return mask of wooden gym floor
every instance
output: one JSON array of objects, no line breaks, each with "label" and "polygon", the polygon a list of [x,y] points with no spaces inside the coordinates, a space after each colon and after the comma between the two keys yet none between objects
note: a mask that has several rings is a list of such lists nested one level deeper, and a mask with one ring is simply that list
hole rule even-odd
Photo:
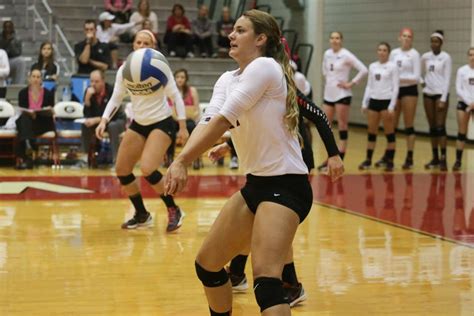
[{"label": "wooden gym floor", "polygon": [[[186,214],[183,226],[177,233],[167,234],[165,230],[167,219],[165,206],[142,180],[145,203],[154,216],[155,227],[133,231],[120,230],[120,225],[132,212],[130,204],[121,192],[111,170],[67,169],[54,170],[45,167],[29,171],[16,171],[9,167],[0,169],[0,315],[209,315],[201,284],[195,276],[193,263],[196,252],[225,199],[243,184],[243,177],[225,167],[215,167],[205,160],[205,169],[192,171],[187,190],[176,199]],[[415,153],[415,169],[411,172],[401,172],[400,167],[405,154],[405,143],[401,136],[396,157],[397,170],[389,175],[376,170],[358,172],[357,166],[365,156],[365,132],[361,129],[351,129],[350,146],[346,160],[346,175],[339,183],[331,184],[324,175],[315,173],[312,179],[315,200],[312,211],[300,228],[294,241],[296,269],[308,296],[308,300],[291,310],[296,315],[474,315],[474,149],[468,146],[465,152],[463,170],[456,174],[424,171],[423,164],[430,159],[431,152],[427,138],[418,137]],[[252,291],[234,295],[234,315],[259,315]],[[318,164],[323,160],[323,148],[315,136],[315,150]],[[386,142],[381,137],[374,158],[379,158]],[[454,147],[448,149],[449,166],[453,163]],[[246,272],[251,276],[251,268],[248,264]]]}]

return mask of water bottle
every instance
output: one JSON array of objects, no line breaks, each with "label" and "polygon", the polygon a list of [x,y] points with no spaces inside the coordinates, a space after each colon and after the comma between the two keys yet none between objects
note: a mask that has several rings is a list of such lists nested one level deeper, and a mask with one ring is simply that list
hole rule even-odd
[{"label": "water bottle", "polygon": [[66,86],[63,88],[62,101],[66,102],[71,100],[71,94],[70,90],[68,86]]}]

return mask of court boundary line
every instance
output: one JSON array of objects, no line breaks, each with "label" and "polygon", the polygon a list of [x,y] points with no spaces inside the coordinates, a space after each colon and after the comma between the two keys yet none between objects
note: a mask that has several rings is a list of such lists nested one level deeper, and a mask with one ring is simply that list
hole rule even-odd
[{"label": "court boundary line", "polygon": [[474,250],[474,245],[464,242],[453,239],[443,236],[437,235],[424,231],[411,227],[406,226],[381,219],[367,215],[354,211],[339,207],[333,205],[318,201],[314,201],[314,204],[326,207],[333,210],[363,218],[369,220],[379,223],[398,228],[408,231],[420,234],[434,239],[438,239],[457,245],[463,246]]}]

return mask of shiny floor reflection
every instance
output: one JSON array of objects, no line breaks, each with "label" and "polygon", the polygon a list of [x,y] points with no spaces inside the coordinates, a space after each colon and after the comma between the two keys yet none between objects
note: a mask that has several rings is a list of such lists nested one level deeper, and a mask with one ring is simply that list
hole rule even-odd
[{"label": "shiny floor reflection", "polygon": [[[193,262],[197,250],[224,201],[216,198],[181,198],[179,203],[187,213],[183,228],[175,234],[165,234],[166,212],[160,200],[148,199],[145,204],[153,213],[156,222],[153,228],[133,231],[122,231],[118,226],[132,212],[126,200],[11,201],[0,204],[0,315],[59,315],[63,314],[84,315],[209,315],[202,289],[195,276]],[[325,207],[316,205],[300,228],[294,242],[296,264],[299,277],[308,294],[308,301],[293,310],[293,315],[474,315],[474,249]],[[234,297],[234,315],[258,315],[253,293],[249,292]],[[374,206],[385,205],[375,197]],[[374,187],[379,184],[377,179],[372,179]],[[251,269],[247,266],[247,273],[251,276]]]},{"label": "shiny floor reflection", "polygon": [[406,174],[365,174],[345,176],[341,182],[331,183],[327,177],[319,177],[313,180],[312,184],[315,192],[315,199],[320,202],[384,221],[408,227],[434,235],[465,243],[474,247],[474,193],[474,176],[470,174],[448,174],[444,173],[422,174],[404,173]]}]

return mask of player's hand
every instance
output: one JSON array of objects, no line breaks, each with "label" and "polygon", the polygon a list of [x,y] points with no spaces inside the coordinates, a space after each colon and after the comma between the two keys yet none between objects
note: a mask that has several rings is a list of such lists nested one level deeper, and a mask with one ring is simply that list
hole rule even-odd
[{"label": "player's hand", "polygon": [[340,82],[336,85],[340,88],[347,89],[351,89],[354,84],[352,83],[354,82]]},{"label": "player's hand", "polygon": [[361,107],[361,113],[364,115],[366,115],[368,111],[368,109],[364,107]]},{"label": "player's hand", "polygon": [[187,169],[185,165],[179,159],[175,159],[167,170],[165,177],[165,188],[164,195],[173,195],[183,190],[187,182]]},{"label": "player's hand", "polygon": [[97,138],[101,140],[102,140],[106,129],[106,126],[107,122],[105,118],[102,118],[100,122],[95,131],[96,135]]},{"label": "player's hand", "polygon": [[217,145],[212,148],[211,149],[208,154],[209,159],[214,163],[215,163],[220,159],[224,157],[230,150],[230,146],[225,142],[224,143]]},{"label": "player's hand", "polygon": [[344,171],[344,167],[343,162],[339,155],[334,155],[336,156],[329,157],[327,161],[327,173],[330,177],[333,182],[337,180],[343,175]]},{"label": "player's hand", "polygon": [[176,143],[179,144],[185,144],[189,137],[189,134],[186,127],[179,129],[176,138],[177,136]]}]

